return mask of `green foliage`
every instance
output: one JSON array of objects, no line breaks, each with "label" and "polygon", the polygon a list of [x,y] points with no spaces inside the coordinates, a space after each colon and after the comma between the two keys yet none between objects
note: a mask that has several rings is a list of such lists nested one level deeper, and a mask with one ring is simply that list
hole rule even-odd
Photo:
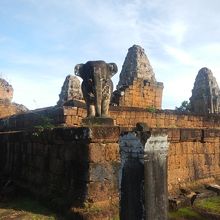
[{"label": "green foliage", "polygon": [[212,197],[205,199],[198,200],[195,204],[195,206],[199,208],[207,211],[213,213],[220,214],[220,196],[215,196],[217,197]]},{"label": "green foliage", "polygon": [[186,219],[193,220],[203,220],[205,219],[196,212],[189,207],[185,207],[187,208],[181,208],[174,212],[169,212],[169,219],[172,220]]},{"label": "green foliage", "polygon": [[115,218],[114,216],[112,220],[120,220],[120,217],[119,216],[115,216]]},{"label": "green foliage", "polygon": [[44,129],[49,129],[54,128],[53,121],[54,120],[50,118],[45,116],[41,116],[40,120],[41,118],[41,124],[38,126],[35,127],[40,127]]},{"label": "green foliage", "polygon": [[186,101],[184,101],[182,102],[180,107],[176,107],[175,110],[181,112],[191,112],[191,106],[190,102]]},{"label": "green foliage", "polygon": [[146,110],[151,113],[155,113],[156,112],[156,108],[153,106],[149,107],[147,107]]},{"label": "green foliage", "polygon": [[41,132],[42,133],[45,129],[49,130],[51,130],[55,127],[53,123],[53,119],[50,118],[45,116],[40,116],[40,119],[41,123],[39,125],[35,126],[34,127],[34,131],[33,136],[39,136]]}]

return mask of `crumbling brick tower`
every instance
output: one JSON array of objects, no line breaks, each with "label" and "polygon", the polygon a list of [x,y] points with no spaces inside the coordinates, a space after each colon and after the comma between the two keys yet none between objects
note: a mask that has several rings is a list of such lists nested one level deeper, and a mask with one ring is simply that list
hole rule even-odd
[{"label": "crumbling brick tower", "polygon": [[77,76],[69,75],[68,75],[65,80],[61,89],[61,91],[59,95],[59,99],[57,103],[58,106],[69,105],[73,104],[72,102],[75,100],[83,100],[83,97],[81,89],[81,83]]},{"label": "crumbling brick tower", "polygon": [[212,71],[205,67],[201,69],[200,69],[197,76],[196,77],[190,100],[192,111],[193,112],[199,114],[219,113],[220,111],[220,91],[216,79],[213,75]]},{"label": "crumbling brick tower", "polygon": [[112,104],[120,106],[138,107],[145,108],[152,108],[161,109],[163,87],[163,83],[156,81],[154,72],[146,55],[143,48],[137,45],[135,45],[128,49],[128,53],[125,59],[120,75],[120,79],[116,91],[114,91],[112,99]]},{"label": "crumbling brick tower", "polygon": [[11,85],[5,80],[1,78],[0,79],[0,100],[3,101],[7,102],[11,102],[11,101],[13,97],[13,89]]},{"label": "crumbling brick tower", "polygon": [[12,103],[13,95],[13,91],[14,91],[12,86],[4,79],[0,78],[0,118],[16,114],[18,113],[25,112],[28,110],[25,106],[17,104],[18,103]]}]

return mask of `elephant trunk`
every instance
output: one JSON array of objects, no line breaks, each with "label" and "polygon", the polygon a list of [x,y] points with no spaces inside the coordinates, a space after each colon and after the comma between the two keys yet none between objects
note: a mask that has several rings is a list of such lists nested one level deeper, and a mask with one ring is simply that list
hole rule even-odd
[{"label": "elephant trunk", "polygon": [[94,77],[93,75],[94,79],[93,78],[94,82],[94,87],[95,99],[95,103],[96,117],[101,117],[102,100],[102,87],[103,82],[101,68],[97,67],[95,67],[94,70]]}]

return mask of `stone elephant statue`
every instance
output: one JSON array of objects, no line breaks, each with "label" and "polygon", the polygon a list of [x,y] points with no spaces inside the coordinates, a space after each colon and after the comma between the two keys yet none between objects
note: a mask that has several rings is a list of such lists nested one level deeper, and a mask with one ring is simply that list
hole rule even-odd
[{"label": "stone elephant statue", "polygon": [[108,112],[111,96],[113,89],[113,84],[111,78],[118,70],[116,63],[107,63],[103,61],[99,60],[100,61],[89,61],[84,64],[79,64],[75,66],[75,74],[83,79],[82,86],[81,84],[83,96],[86,102],[87,113],[87,117],[108,117]]}]

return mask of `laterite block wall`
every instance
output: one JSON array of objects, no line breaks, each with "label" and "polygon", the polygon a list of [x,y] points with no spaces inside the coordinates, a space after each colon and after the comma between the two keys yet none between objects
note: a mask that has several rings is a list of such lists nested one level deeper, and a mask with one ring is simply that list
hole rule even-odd
[{"label": "laterite block wall", "polygon": [[6,103],[2,102],[4,103],[0,103],[0,118],[1,118],[13,115],[19,113],[20,111],[17,107],[17,106],[10,103]]},{"label": "laterite block wall", "polygon": [[220,178],[220,130],[214,129],[169,129],[168,136],[169,142],[170,142],[168,158],[168,183],[170,192],[175,192],[180,186],[184,186],[188,185],[193,184],[200,181],[212,181],[216,178]]},{"label": "laterite block wall", "polygon": [[[75,219],[94,219],[86,215],[96,216],[96,220],[111,219],[118,215],[118,197],[119,147],[117,142],[119,137],[119,128],[115,127],[110,127],[106,128],[58,128],[51,130],[45,130],[42,132],[14,132],[0,133],[0,175],[6,177],[35,194],[39,195],[51,204],[55,204],[58,209],[67,209],[74,214]],[[92,213],[94,210],[99,212]]]},{"label": "laterite block wall", "polygon": [[138,78],[134,79],[133,83],[123,90],[123,95],[117,98],[116,102],[119,106],[146,108],[150,108],[161,109],[162,101],[163,83],[158,82],[152,83],[154,82],[143,81],[143,79],[136,79]]}]

